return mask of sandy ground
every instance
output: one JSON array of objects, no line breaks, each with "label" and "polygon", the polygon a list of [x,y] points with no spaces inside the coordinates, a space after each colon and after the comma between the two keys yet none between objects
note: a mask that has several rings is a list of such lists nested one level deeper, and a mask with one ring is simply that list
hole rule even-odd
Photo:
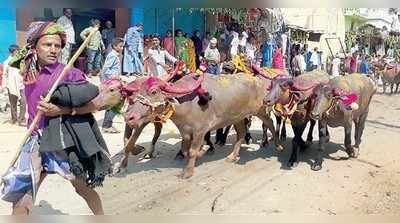
[{"label": "sandy ground", "polygon": [[[314,131],[314,145],[300,155],[301,162],[296,169],[289,169],[285,166],[289,156],[292,133],[288,124],[289,137],[286,141],[286,150],[281,153],[276,152],[275,147],[259,148],[257,141],[250,145],[243,145],[239,162],[235,164],[225,162],[224,157],[231,152],[235,134],[232,130],[227,146],[217,148],[215,155],[203,157],[198,163],[194,177],[185,181],[177,177],[185,163],[173,159],[180,146],[180,138],[174,125],[170,122],[165,126],[157,146],[155,159],[144,162],[131,157],[127,173],[107,179],[103,187],[97,189],[103,201],[106,214],[127,213],[141,215],[209,214],[274,214],[278,213],[291,214],[374,214],[381,213],[400,214],[400,106],[399,95],[392,96],[377,94],[373,99],[361,146],[359,159],[348,159],[343,147],[344,132],[342,128],[331,129],[331,141],[328,145],[322,170],[318,172],[311,171],[310,165],[316,153],[317,139],[317,130]],[[34,214],[87,214],[91,213],[84,201],[75,193],[71,184],[56,175],[50,175],[43,183],[38,194]],[[6,124],[0,124],[0,168],[2,172],[6,169],[24,133],[24,129]],[[119,159],[123,143],[121,134],[105,134],[104,137],[115,160]],[[141,145],[148,146],[153,134],[153,126],[148,126],[139,140]],[[253,122],[251,131],[254,139],[261,139],[261,123],[257,120]],[[0,200],[0,214],[9,214],[11,210],[9,204]],[[117,117],[115,126],[122,130],[124,125],[122,117]],[[104,113],[100,112],[95,115],[101,123]],[[1,123],[8,117],[4,114],[0,114]]]}]

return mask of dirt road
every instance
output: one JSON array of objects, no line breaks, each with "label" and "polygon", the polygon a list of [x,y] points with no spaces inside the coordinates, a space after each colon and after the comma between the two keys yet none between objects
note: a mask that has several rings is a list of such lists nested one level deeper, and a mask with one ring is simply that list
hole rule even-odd
[{"label": "dirt road", "polygon": [[[108,178],[103,188],[98,188],[107,214],[127,213],[141,215],[208,214],[269,214],[274,213],[321,214],[349,214],[400,213],[400,95],[391,96],[376,94],[373,99],[361,146],[359,159],[348,159],[343,147],[344,130],[340,128],[331,130],[331,142],[327,147],[323,169],[317,173],[309,169],[317,148],[317,130],[314,131],[314,145],[301,155],[299,167],[290,170],[286,166],[290,151],[291,129],[285,144],[287,149],[279,154],[273,147],[259,148],[258,143],[243,146],[238,164],[224,162],[224,157],[230,153],[235,136],[232,130],[227,146],[217,148],[215,154],[201,159],[196,168],[194,177],[188,180],[182,180],[177,177],[185,163],[173,159],[180,146],[180,138],[173,124],[169,121],[164,129],[156,150],[157,157],[152,160],[138,162],[135,158],[131,157],[128,171],[125,175]],[[45,180],[39,192],[34,213],[41,214],[86,214],[90,213],[83,200],[74,193],[71,185],[59,177],[54,175]],[[5,169],[23,133],[21,128],[3,124],[0,128],[0,152],[1,170]],[[112,135],[107,134],[105,137],[113,156],[122,150],[122,134]],[[143,146],[149,146],[154,129],[150,125],[139,140]],[[261,139],[261,124],[258,120],[253,122],[251,131],[254,139]],[[10,214],[10,204],[0,201],[0,214]],[[122,118],[117,118],[117,127],[122,130],[123,126]],[[104,113],[98,113],[97,116],[100,122]]]}]

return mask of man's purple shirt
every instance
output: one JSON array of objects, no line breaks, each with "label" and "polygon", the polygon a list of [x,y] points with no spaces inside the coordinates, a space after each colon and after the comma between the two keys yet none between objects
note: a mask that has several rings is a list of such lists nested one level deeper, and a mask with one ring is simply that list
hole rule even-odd
[{"label": "man's purple shirt", "polygon": [[[31,124],[37,112],[37,104],[41,101],[40,96],[45,97],[48,92],[58,77],[61,73],[65,65],[57,62],[57,63],[44,66],[38,75],[37,79],[34,83],[30,84],[25,84],[25,92],[28,109],[28,116],[29,114],[28,123],[28,127]],[[80,70],[75,68],[71,68],[64,77],[62,83],[83,83],[87,82],[85,74]],[[39,123],[37,128],[35,130],[39,129],[43,129],[45,125],[45,117],[42,117]]]}]

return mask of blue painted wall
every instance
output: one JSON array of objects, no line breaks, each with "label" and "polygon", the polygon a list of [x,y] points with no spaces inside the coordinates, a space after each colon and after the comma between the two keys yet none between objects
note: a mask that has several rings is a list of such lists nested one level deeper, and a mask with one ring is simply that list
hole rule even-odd
[{"label": "blue painted wall", "polygon": [[2,63],[8,56],[8,49],[9,45],[17,43],[16,42],[16,9],[14,8],[0,8],[0,63]]},{"label": "blue painted wall", "polygon": [[[136,23],[140,22],[144,24],[144,34],[150,34],[157,33],[163,36],[168,29],[172,29],[172,9],[160,8],[156,10],[155,8],[132,8],[131,11],[131,25],[135,25]],[[189,33],[189,36],[191,36],[194,30],[199,29],[203,35],[205,23],[204,18],[204,13],[199,11],[194,11],[191,13],[187,10],[175,10],[175,29],[181,29],[185,32]]]}]

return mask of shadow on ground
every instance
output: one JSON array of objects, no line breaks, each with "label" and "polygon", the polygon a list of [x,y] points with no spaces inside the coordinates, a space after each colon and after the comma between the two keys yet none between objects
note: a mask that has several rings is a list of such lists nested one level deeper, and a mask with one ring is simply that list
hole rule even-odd
[{"label": "shadow on ground", "polygon": [[[128,175],[145,171],[160,171],[164,168],[182,168],[186,165],[186,161],[182,160],[174,160],[175,156],[181,147],[181,139],[179,134],[170,134],[162,134],[157,143],[155,153],[156,157],[144,162],[139,160],[138,157],[130,156],[128,166],[126,172],[123,174],[117,174],[116,177],[124,177]],[[285,150],[281,152],[277,151],[272,143],[265,147],[261,148],[260,145],[262,137],[262,130],[254,130],[250,132],[254,141],[251,145],[242,144],[242,148],[240,152],[240,158],[237,164],[240,165],[244,165],[248,162],[255,159],[264,159],[269,160],[275,158],[281,163],[281,169],[289,170],[292,169],[286,166],[289,159],[292,148],[291,144],[292,138],[287,138],[283,143]],[[233,144],[236,138],[236,134],[232,131],[228,138],[225,146],[215,146],[215,150],[214,154],[208,154],[197,160],[195,165],[199,166],[203,163],[211,162],[223,159],[229,155],[233,149]],[[317,150],[318,142],[314,140],[314,143],[307,149],[299,154],[299,162],[305,162],[311,167],[313,161],[317,154]],[[344,160],[348,158],[346,154],[344,157],[331,157],[330,155],[339,151],[345,151],[343,145],[330,142],[326,144],[326,149],[324,155],[324,159],[340,160]],[[124,155],[122,150],[113,157],[113,163],[120,161]],[[146,148],[150,148],[151,142],[146,142],[137,144]],[[177,141],[174,143],[168,143],[165,141]],[[211,138],[214,142],[214,137]]]}]

